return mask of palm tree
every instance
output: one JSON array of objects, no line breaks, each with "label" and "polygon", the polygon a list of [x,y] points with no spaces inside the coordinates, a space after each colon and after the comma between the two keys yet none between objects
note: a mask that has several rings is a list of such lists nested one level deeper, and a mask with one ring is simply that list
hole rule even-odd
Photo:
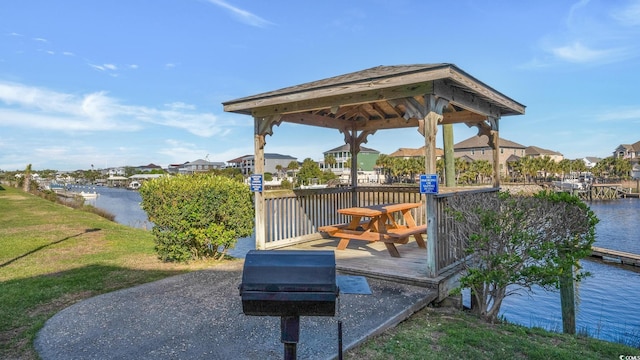
[{"label": "palm tree", "polygon": [[566,179],[565,178],[565,174],[573,172],[572,165],[572,161],[568,159],[564,159],[557,163],[557,165],[559,170],[562,174],[562,180]]},{"label": "palm tree", "polygon": [[465,160],[461,158],[455,158],[456,179],[456,183],[459,183],[460,177],[461,175],[469,169],[469,163]]},{"label": "palm tree", "polygon": [[540,170],[542,170],[544,175],[544,181],[546,181],[549,174],[553,174],[554,173],[557,166],[556,167],[556,162],[551,159],[550,157],[545,155],[545,156],[535,159],[539,161]]},{"label": "palm tree", "polygon": [[520,167],[523,174],[526,178],[526,182],[531,182],[531,179],[537,175],[538,169],[538,165],[535,159],[529,156],[524,157],[520,158],[518,167]]},{"label": "palm tree", "polygon": [[389,181],[390,180],[391,166],[391,165],[393,158],[385,154],[380,154],[376,160],[376,166],[378,166],[382,168],[382,172],[385,177],[385,179]]},{"label": "palm tree", "polygon": [[287,165],[287,171],[291,171],[292,172],[292,176],[295,180],[296,174],[296,172],[299,167],[299,165],[297,161],[293,160]]},{"label": "palm tree", "polygon": [[493,174],[493,168],[490,162],[486,160],[477,160],[472,163],[472,165],[480,178],[480,182],[483,183],[486,178],[491,178]]},{"label": "palm tree", "polygon": [[32,164],[28,164],[26,168],[25,167],[25,172],[23,182],[23,189],[25,192],[29,192],[30,190],[30,186],[32,170]]},{"label": "palm tree", "polygon": [[335,159],[334,155],[330,154],[326,154],[324,158],[325,170],[328,166],[328,168],[333,168],[337,163],[336,159]]}]

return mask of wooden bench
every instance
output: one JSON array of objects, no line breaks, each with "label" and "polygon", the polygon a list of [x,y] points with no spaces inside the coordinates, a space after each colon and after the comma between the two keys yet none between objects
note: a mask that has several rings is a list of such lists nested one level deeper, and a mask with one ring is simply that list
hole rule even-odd
[{"label": "wooden bench", "polygon": [[372,242],[380,241],[384,243],[392,257],[401,257],[394,244],[407,244],[410,236],[414,236],[419,247],[427,248],[422,234],[426,232],[427,225],[414,226],[410,227],[406,226],[402,226],[395,228],[388,228],[385,233],[376,232],[366,227],[370,223],[365,221],[360,223],[360,227],[354,230],[346,228],[351,224],[339,224],[320,227],[319,231],[327,233],[330,237],[336,237],[341,239],[336,250],[344,250],[348,245],[350,240],[360,240]]}]

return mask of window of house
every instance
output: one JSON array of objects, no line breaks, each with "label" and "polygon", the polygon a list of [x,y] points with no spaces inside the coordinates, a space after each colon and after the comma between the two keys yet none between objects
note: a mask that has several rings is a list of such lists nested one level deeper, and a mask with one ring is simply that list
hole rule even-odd
[{"label": "window of house", "polygon": [[475,150],[471,150],[471,155],[475,155]]}]

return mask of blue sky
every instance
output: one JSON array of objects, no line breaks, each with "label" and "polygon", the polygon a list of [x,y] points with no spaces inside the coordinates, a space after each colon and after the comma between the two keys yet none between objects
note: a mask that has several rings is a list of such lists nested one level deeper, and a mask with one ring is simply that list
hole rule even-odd
[{"label": "blue sky", "polygon": [[[0,2],[0,170],[18,170],[23,168],[69,170],[155,164],[163,166],[201,159],[223,162],[253,152],[253,118],[224,112],[221,102],[381,65],[429,63],[451,63],[526,106],[526,115],[502,118],[500,125],[502,137],[526,146],[533,145],[563,153],[567,158],[608,157],[619,144],[640,141],[640,0],[524,1],[498,0],[423,1],[397,0],[250,1],[246,0],[140,0],[98,1],[76,0],[25,0]],[[334,130],[283,124],[267,137],[266,152],[322,160],[322,152],[343,144],[343,136]],[[401,147],[419,147],[425,142],[415,129],[378,131],[363,145],[387,154]],[[476,134],[464,125],[454,126],[455,143]]]}]

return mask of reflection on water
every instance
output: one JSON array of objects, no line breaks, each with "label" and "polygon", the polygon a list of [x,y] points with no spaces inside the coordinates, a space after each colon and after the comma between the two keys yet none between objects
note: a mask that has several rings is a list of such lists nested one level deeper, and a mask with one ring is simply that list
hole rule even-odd
[{"label": "reflection on water", "polygon": [[[576,322],[578,331],[601,339],[626,343],[640,348],[640,310],[637,303],[640,298],[640,269],[610,264],[586,259],[581,262],[584,271],[590,272],[592,276],[585,279],[576,287],[577,301],[577,309]],[[640,254],[639,230],[640,200],[636,199],[619,199],[621,200],[592,202],[588,204],[600,220],[596,227],[596,246]],[[535,326],[562,332],[562,323],[559,292],[555,291],[548,292],[538,288],[533,295],[511,296],[506,298],[500,312],[508,321],[527,326]]]},{"label": "reflection on water", "polygon": [[74,192],[95,192],[99,195],[95,198],[90,198],[85,200],[85,204],[94,206],[107,211],[115,215],[115,221],[125,225],[138,228],[149,229],[153,226],[149,221],[146,212],[139,206],[142,200],[140,195],[137,191],[129,190],[122,188],[75,186],[71,186],[70,190]]},{"label": "reflection on water", "polygon": [[[624,268],[589,260],[581,261],[584,270],[593,274],[576,286],[577,304],[576,324],[578,333],[587,333],[591,336],[606,340],[626,343],[636,346],[640,346],[640,312],[638,312],[637,301],[640,297],[640,273]],[[536,287],[533,296],[523,292],[521,296],[510,296],[505,299],[501,309],[501,315],[511,322],[527,326],[539,327],[558,332],[562,332],[562,321],[559,291],[545,291]]]}]

